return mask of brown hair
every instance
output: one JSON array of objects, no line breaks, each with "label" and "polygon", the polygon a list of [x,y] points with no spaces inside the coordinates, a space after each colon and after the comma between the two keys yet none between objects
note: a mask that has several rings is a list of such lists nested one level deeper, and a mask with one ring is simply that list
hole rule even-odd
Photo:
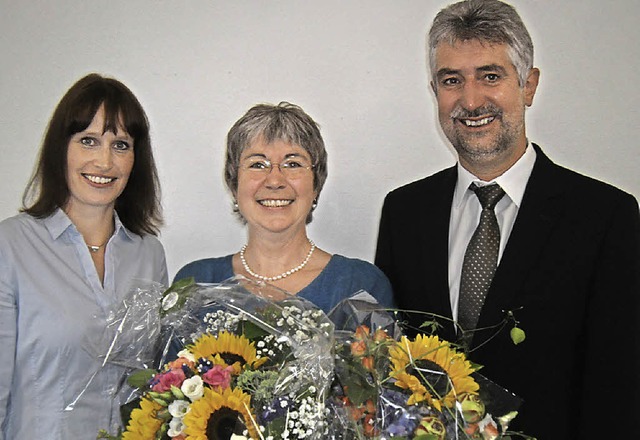
[{"label": "brown hair", "polygon": [[115,133],[120,122],[126,131],[134,140],[134,164],[127,185],[116,201],[115,208],[122,223],[131,231],[139,235],[146,233],[157,235],[162,222],[159,181],[151,146],[148,121],[142,106],[132,92],[122,82],[93,73],[78,80],[64,95],[54,111],[45,134],[35,171],[23,195],[23,211],[35,217],[41,218],[51,215],[56,209],[64,207],[70,197],[66,176],[68,143],[73,135],[87,128],[91,123],[100,106],[104,106],[105,118],[103,130]]}]

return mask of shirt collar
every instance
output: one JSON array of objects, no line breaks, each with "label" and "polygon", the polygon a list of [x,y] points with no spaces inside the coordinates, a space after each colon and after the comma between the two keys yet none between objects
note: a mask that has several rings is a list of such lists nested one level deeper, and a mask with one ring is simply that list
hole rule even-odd
[{"label": "shirt collar", "polygon": [[[71,227],[77,232],[75,226],[66,214],[60,207],[52,214],[43,220],[45,226],[54,240],[57,240],[65,231]],[[131,232],[123,225],[116,211],[114,211],[114,223],[115,227],[113,235],[121,234],[130,240],[134,239]]]},{"label": "shirt collar", "polygon": [[43,223],[51,235],[54,240],[57,240],[69,227],[73,227],[75,231],[75,227],[69,218],[64,211],[59,207],[54,213],[47,217],[43,219]]},{"label": "shirt collar", "polygon": [[521,204],[529,177],[530,177],[536,158],[536,151],[528,144],[523,155],[506,172],[489,182],[483,181],[468,171],[458,162],[457,167],[458,177],[454,194],[453,203],[454,206],[460,206],[468,195],[471,194],[469,187],[473,182],[477,183],[481,186],[493,183],[498,183],[514,204],[519,208]]},{"label": "shirt collar", "polygon": [[117,213],[118,212],[114,210],[114,224],[115,226],[114,235],[121,233],[127,237],[128,239],[132,240],[134,239],[133,234],[133,233],[126,228],[121,222]]}]

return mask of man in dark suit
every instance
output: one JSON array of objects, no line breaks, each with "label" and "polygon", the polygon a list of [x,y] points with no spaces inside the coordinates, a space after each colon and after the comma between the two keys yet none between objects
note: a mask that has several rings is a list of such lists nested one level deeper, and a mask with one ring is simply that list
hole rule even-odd
[{"label": "man in dark suit", "polygon": [[[384,200],[375,262],[390,278],[399,308],[416,313],[407,313],[408,333],[425,332],[419,326],[433,314],[442,317],[439,336],[468,346],[470,359],[484,366],[481,373],[525,400],[511,427],[542,439],[638,438],[635,419],[640,413],[640,346],[638,326],[640,286],[640,216],[636,198],[616,188],[554,164],[537,145],[529,142],[525,133],[525,107],[532,105],[540,73],[533,65],[533,43],[515,8],[496,0],[469,0],[450,5],[437,15],[430,30],[428,46],[433,90],[436,96],[441,127],[458,154],[457,165],[393,191]],[[516,324],[526,332],[526,339],[516,346],[509,333]],[[491,203],[482,199],[482,192],[496,195]]]}]

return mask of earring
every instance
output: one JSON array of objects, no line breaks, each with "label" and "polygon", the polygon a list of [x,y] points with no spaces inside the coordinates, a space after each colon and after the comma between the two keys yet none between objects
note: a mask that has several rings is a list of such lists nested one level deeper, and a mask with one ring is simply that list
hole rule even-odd
[{"label": "earring", "polygon": [[317,207],[318,203],[317,199],[314,199],[313,203],[312,204],[312,208],[311,208],[313,212]]},{"label": "earring", "polygon": [[239,209],[239,207],[237,201],[234,200],[233,207],[234,211],[238,211]]}]

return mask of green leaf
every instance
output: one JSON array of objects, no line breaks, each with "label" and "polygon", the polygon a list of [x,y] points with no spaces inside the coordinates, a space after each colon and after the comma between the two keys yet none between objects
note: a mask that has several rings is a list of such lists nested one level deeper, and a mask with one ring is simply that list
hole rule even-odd
[{"label": "green leaf", "polygon": [[346,391],[347,397],[356,405],[364,404],[368,400],[376,400],[378,396],[378,390],[371,378],[370,373],[365,370],[360,364],[352,364],[347,374],[342,374],[339,380]]},{"label": "green leaf", "polygon": [[151,400],[159,405],[163,407],[167,407],[169,404],[169,403],[162,399],[158,398],[152,398]]},{"label": "green leaf", "polygon": [[476,363],[472,361],[469,359],[466,360],[470,363],[470,364],[473,371],[477,371],[481,370],[484,366],[482,364]]},{"label": "green leaf", "polygon": [[132,373],[127,379],[128,384],[132,387],[140,389],[146,387],[152,378],[158,371],[151,369],[141,369],[143,370],[138,370]]},{"label": "green leaf", "polygon": [[242,333],[245,337],[251,341],[261,338],[265,337],[265,336],[269,335],[269,332],[250,321],[244,321],[242,324]]},{"label": "green leaf", "polygon": [[420,329],[429,328],[429,334],[436,334],[440,328],[442,328],[441,324],[435,320],[426,320],[420,325]]},{"label": "green leaf", "polygon": [[121,433],[115,436],[110,435],[106,430],[100,430],[98,433],[97,439],[118,440],[122,439]]},{"label": "green leaf", "polygon": [[280,433],[284,431],[286,426],[285,425],[285,418],[283,417],[279,417],[281,418],[277,418],[272,421],[267,423],[266,430],[266,434],[269,435],[273,433]]},{"label": "green leaf", "polygon": [[[192,287],[196,285],[194,277],[188,277],[175,282],[163,293],[162,297],[160,313],[162,318],[172,311],[181,309],[184,305],[190,293]],[[165,303],[169,296],[174,296],[173,301],[170,301],[172,305],[168,307]]]},{"label": "green leaf", "polygon": [[521,343],[525,340],[526,336],[524,330],[523,330],[518,327],[515,326],[511,329],[510,334],[511,338],[514,344],[517,345]]},{"label": "green leaf", "polygon": [[180,290],[193,284],[195,284],[195,278],[193,277],[189,277],[177,281],[170,286],[165,292],[163,296],[166,296],[167,293],[174,291]]},{"label": "green leaf", "polygon": [[181,389],[175,386],[176,385],[171,385],[171,392],[176,399],[180,399],[181,400],[185,399],[185,396]]},{"label": "green leaf", "polygon": [[356,405],[364,404],[368,400],[374,400],[378,397],[377,388],[368,383],[364,378],[353,376],[344,381],[344,385],[346,388],[346,394],[351,401]]}]

